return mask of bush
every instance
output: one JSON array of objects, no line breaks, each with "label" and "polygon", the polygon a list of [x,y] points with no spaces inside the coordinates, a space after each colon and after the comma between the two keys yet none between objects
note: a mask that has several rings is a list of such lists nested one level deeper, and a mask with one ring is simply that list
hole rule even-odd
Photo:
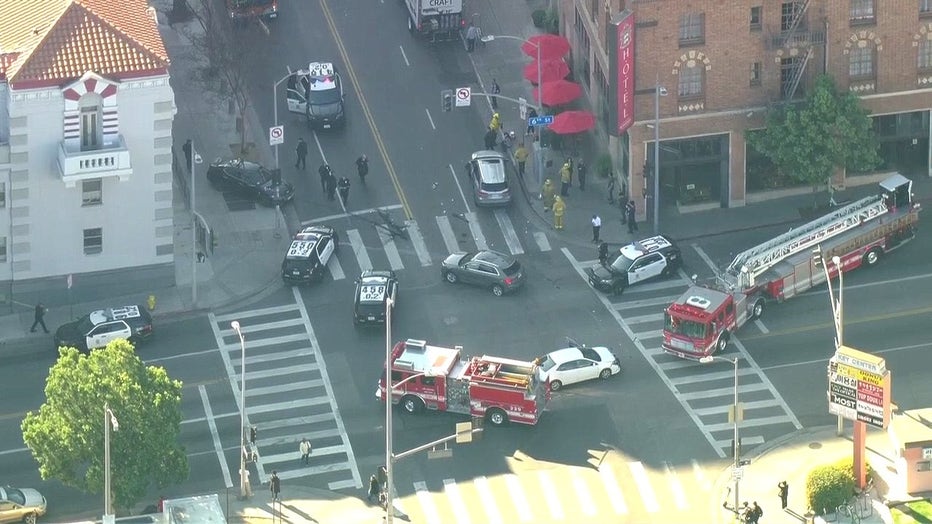
[{"label": "bush", "polygon": [[[817,467],[810,472],[806,480],[806,496],[808,507],[818,515],[834,512],[838,506],[847,502],[856,492],[852,459],[843,459],[835,463]],[[873,476],[872,469],[868,466],[868,479]]]},{"label": "bush", "polygon": [[547,21],[547,12],[542,9],[538,9],[533,11],[531,16],[532,16],[533,25],[537,28],[544,28]]},{"label": "bush", "polygon": [[607,153],[603,153],[596,159],[595,166],[595,170],[597,174],[601,177],[605,178],[611,173],[612,169],[612,160],[611,156]]}]

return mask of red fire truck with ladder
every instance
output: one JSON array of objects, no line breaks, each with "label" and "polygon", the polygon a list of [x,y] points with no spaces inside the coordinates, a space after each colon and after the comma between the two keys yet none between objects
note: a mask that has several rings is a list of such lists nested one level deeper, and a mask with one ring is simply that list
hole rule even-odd
[{"label": "red fire truck with ladder", "polygon": [[[395,344],[391,353],[391,381],[394,386],[392,400],[408,413],[417,413],[424,409],[469,414],[474,417],[483,417],[496,426],[511,422],[533,425],[537,423],[550,397],[548,384],[541,380],[538,366],[534,363],[499,357],[485,356],[477,357],[463,356],[461,345],[451,348],[428,345],[427,341],[411,339]],[[385,398],[385,372],[382,373],[375,396],[381,400]]]},{"label": "red fire truck with ladder", "polygon": [[[859,200],[737,255],[724,273],[705,285],[695,284],[665,310],[662,350],[680,358],[699,359],[725,349],[731,335],[748,321],[761,317],[768,302],[781,302],[825,281],[824,271],[814,260],[813,248],[820,246],[822,261],[840,257],[842,271],[876,264],[883,255],[913,238],[918,225],[919,203],[913,203],[912,181],[896,173],[880,183],[881,194]],[[830,279],[839,271],[833,264],[828,264]]]}]

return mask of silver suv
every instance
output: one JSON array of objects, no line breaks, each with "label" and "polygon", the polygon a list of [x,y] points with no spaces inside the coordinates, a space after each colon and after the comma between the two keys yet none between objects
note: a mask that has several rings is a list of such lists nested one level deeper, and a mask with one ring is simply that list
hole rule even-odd
[{"label": "silver suv", "polygon": [[474,152],[466,166],[467,173],[473,188],[474,201],[477,206],[488,205],[508,205],[511,201],[511,193],[507,181],[504,156],[499,152],[488,150]]},{"label": "silver suv", "polygon": [[487,250],[474,253],[458,252],[451,254],[441,264],[441,277],[450,284],[461,282],[490,289],[496,297],[516,290],[523,285],[525,277],[520,264],[514,257],[500,252]]}]

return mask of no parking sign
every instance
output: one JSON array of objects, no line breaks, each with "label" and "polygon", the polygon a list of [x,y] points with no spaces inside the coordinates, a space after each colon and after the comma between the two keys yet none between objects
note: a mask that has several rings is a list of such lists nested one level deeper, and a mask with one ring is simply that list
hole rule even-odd
[{"label": "no parking sign", "polygon": [[456,89],[455,104],[456,107],[467,107],[471,105],[471,87],[461,87]]}]

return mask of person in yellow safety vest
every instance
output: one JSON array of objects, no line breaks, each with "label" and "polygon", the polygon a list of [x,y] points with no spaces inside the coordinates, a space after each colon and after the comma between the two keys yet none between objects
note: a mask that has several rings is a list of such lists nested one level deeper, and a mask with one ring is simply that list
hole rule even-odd
[{"label": "person in yellow safety vest", "polygon": [[514,157],[517,165],[518,175],[521,177],[523,177],[525,173],[525,168],[529,153],[525,146],[524,142],[521,142],[518,147],[514,152]]},{"label": "person in yellow safety vest", "polygon": [[489,124],[489,129],[493,131],[497,131],[501,128],[500,114],[497,112],[493,114],[491,120]]},{"label": "person in yellow safety vest", "polygon": [[568,196],[568,191],[571,184],[572,178],[572,168],[568,162],[563,165],[560,172],[561,174],[561,188],[560,195],[564,197]]},{"label": "person in yellow safety vest", "polygon": [[555,193],[554,186],[551,180],[548,178],[545,182],[542,189],[541,196],[543,201],[544,207],[545,212],[550,211],[553,206],[554,202]]},{"label": "person in yellow safety vest", "polygon": [[560,196],[556,196],[553,206],[554,220],[554,228],[557,230],[563,230],[563,218],[565,211],[565,204],[563,200]]}]

